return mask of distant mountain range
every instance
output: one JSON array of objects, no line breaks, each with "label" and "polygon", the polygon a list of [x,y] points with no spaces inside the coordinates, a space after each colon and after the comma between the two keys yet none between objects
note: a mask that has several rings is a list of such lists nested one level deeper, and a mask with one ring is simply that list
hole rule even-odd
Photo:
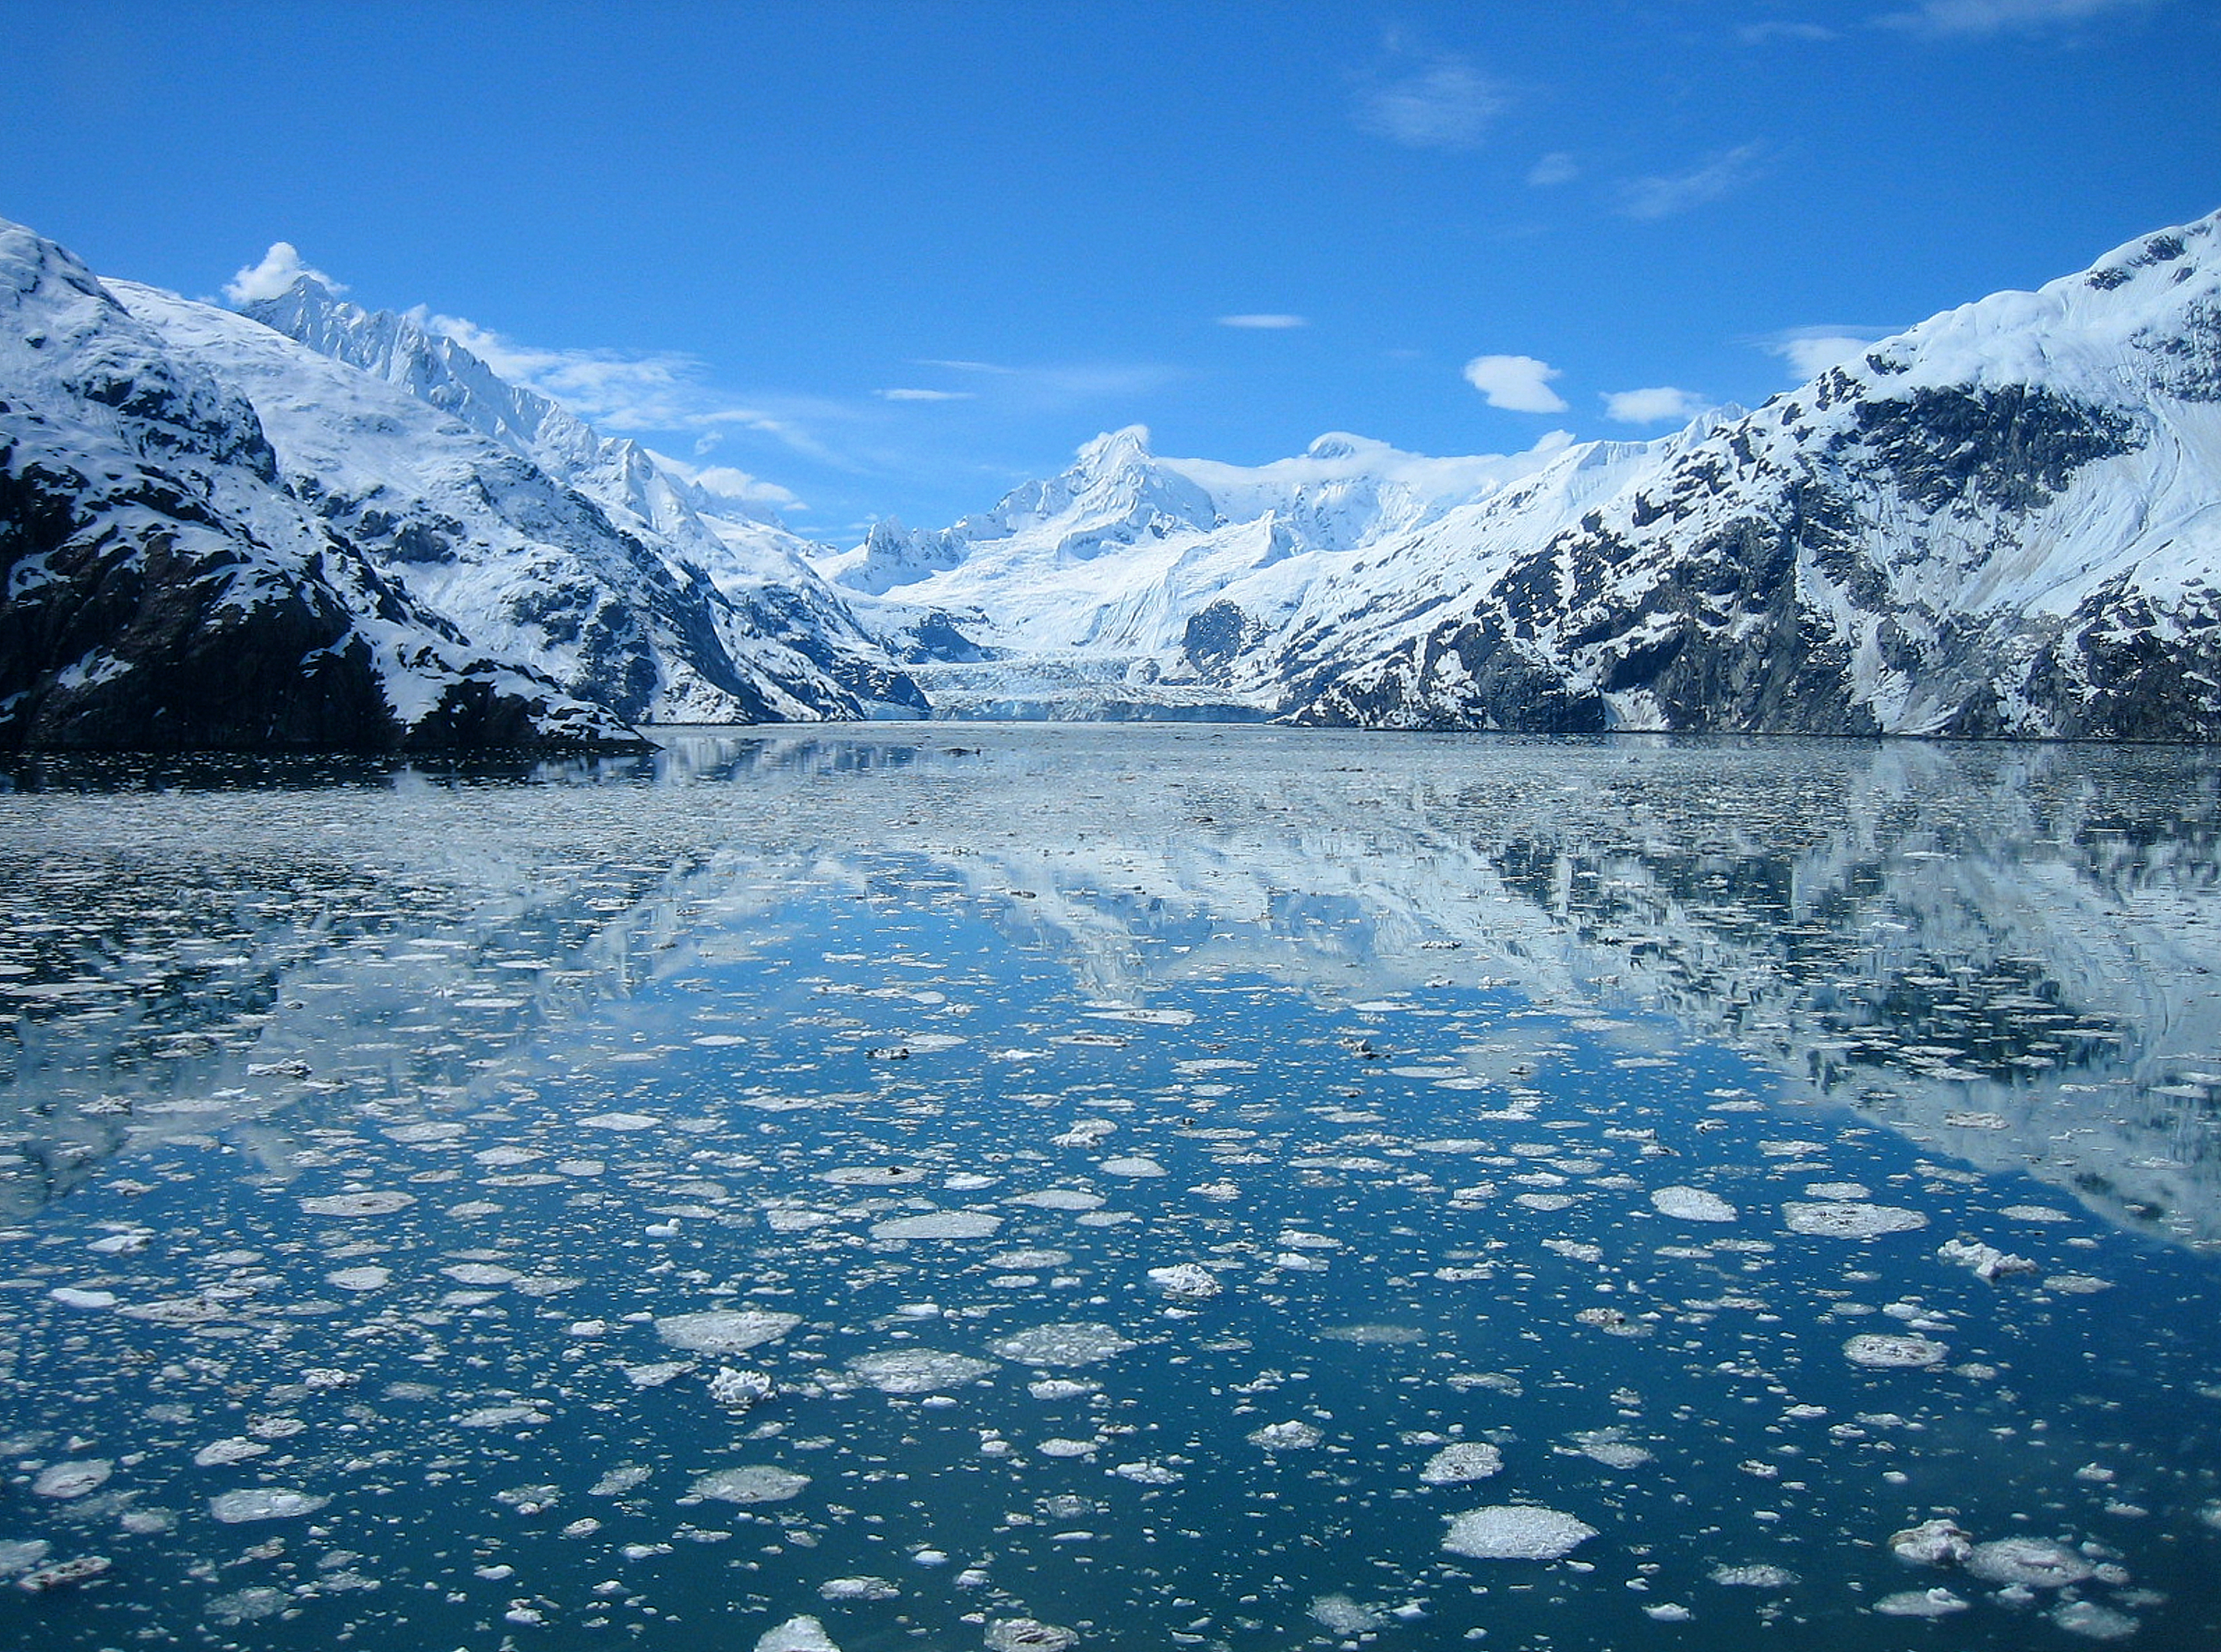
[{"label": "distant mountain range", "polygon": [[624,742],[641,724],[886,716],[1229,717],[1364,726],[1563,732],[1624,729],[2221,739],[2221,219],[2148,235],[2036,293],[2002,293],[1931,319],[1749,412],[1722,409],[1657,442],[1562,444],[1511,457],[1430,458],[1344,434],[1258,468],[1155,456],[1138,427],[1097,437],[1067,471],[940,531],[882,522],[853,550],[810,545],[773,520],[727,514],[632,442],[607,439],[437,333],[344,302],[310,279],[241,315],[93,274],[30,231],[0,225],[0,747],[335,746],[400,749]]}]

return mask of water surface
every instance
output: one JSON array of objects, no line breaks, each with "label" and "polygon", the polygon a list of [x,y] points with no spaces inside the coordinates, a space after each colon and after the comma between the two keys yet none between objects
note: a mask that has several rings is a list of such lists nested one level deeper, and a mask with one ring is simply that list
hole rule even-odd
[{"label": "water surface", "polygon": [[100,761],[19,764],[0,803],[0,1372],[8,1382],[0,1572],[2,1639],[24,1647],[349,1646],[1504,1648],[2198,1647],[2221,1636],[2221,1114],[2217,761],[2185,751],[1786,741],[1523,740],[1186,727],[878,727],[678,735],[654,757],[491,770]]}]

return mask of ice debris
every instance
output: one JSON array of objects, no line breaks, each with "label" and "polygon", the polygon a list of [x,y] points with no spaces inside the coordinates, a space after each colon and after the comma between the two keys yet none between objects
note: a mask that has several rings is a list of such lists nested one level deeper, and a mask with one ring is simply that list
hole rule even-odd
[{"label": "ice debris", "polygon": [[688,1351],[719,1355],[740,1353],[785,1336],[802,1322],[798,1314],[754,1309],[706,1311],[659,1318],[654,1323],[664,1341]]},{"label": "ice debris", "polygon": [[1682,1185],[1656,1188],[1650,1194],[1650,1203],[1661,1214],[1683,1220],[1720,1224],[1735,1222],[1739,1217],[1736,1207],[1718,1196],[1702,1189]]},{"label": "ice debris", "polygon": [[1942,1363],[1949,1352],[1946,1344],[1914,1334],[1864,1333],[1850,1337],[1842,1346],[1845,1356],[1854,1363],[1868,1368],[1931,1368]]},{"label": "ice debris", "polygon": [[1504,1462],[1498,1448],[1485,1443],[1455,1443],[1439,1449],[1423,1467],[1418,1476],[1423,1483],[1431,1485],[1464,1484],[1488,1478],[1500,1471]]},{"label": "ice debris", "polygon": [[772,1466],[752,1465],[713,1471],[698,1476],[692,1485],[692,1495],[738,1505],[748,1505],[786,1501],[797,1496],[810,1482],[809,1476]]},{"label": "ice debris", "polygon": [[1021,1331],[992,1343],[992,1350],[1004,1358],[1034,1366],[1074,1366],[1090,1363],[1126,1352],[1137,1345],[1109,1325],[1092,1322],[1049,1324]]},{"label": "ice debris", "polygon": [[1786,1203],[1782,1206],[1786,1224],[1791,1231],[1800,1233],[1849,1239],[1863,1239],[1926,1227],[1929,1218],[1917,1211],[1857,1201],[1831,1201],[1821,1203]]},{"label": "ice debris", "polygon": [[1442,1546],[1450,1552],[1476,1559],[1554,1560],[1569,1554],[1586,1540],[1598,1535],[1597,1529],[1568,1514],[1553,1509],[1530,1506],[1491,1506],[1459,1515],[1453,1519]]},{"label": "ice debris", "polygon": [[1968,1268],[1985,1281],[1993,1281],[2003,1275],[2038,1272],[2038,1265],[2031,1260],[2005,1252],[1988,1244],[1955,1237],[1939,1247],[1936,1255],[1943,1261]]},{"label": "ice debris", "polygon": [[798,1615],[765,1632],[755,1643],[754,1652],[841,1652],[816,1618],[807,1615]]},{"label": "ice debris", "polygon": [[885,1393],[904,1395],[931,1393],[969,1383],[991,1373],[995,1368],[992,1362],[954,1353],[920,1349],[888,1350],[859,1356],[850,1361],[847,1368],[861,1381]]},{"label": "ice debris", "polygon": [[214,1518],[227,1524],[303,1517],[328,1505],[329,1497],[289,1489],[266,1487],[233,1491],[210,1499],[210,1511]]}]

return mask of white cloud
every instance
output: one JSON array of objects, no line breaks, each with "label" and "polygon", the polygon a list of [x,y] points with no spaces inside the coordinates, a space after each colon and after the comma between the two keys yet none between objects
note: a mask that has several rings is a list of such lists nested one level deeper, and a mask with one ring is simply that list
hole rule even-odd
[{"label": "white cloud", "polygon": [[658,465],[684,482],[699,488],[715,500],[751,508],[768,507],[775,510],[807,511],[806,504],[789,489],[735,467],[724,465],[697,466],[651,449],[651,456]]},{"label": "white cloud", "polygon": [[1549,413],[1567,411],[1568,404],[1548,387],[1548,381],[1560,377],[1560,371],[1535,358],[1513,355],[1483,355],[1469,360],[1464,370],[1465,379],[1481,392],[1490,406],[1517,412]]},{"label": "white cloud", "polygon": [[1633,424],[1652,424],[1667,421],[1684,423],[1709,409],[1710,403],[1691,392],[1667,385],[1603,394],[1607,416],[1615,421]]},{"label": "white cloud", "polygon": [[878,390],[873,394],[886,401],[914,402],[939,402],[953,401],[975,399],[976,393],[966,391],[949,391],[917,388],[897,387]]},{"label": "white cloud", "polygon": [[280,296],[299,279],[305,277],[322,284],[335,295],[344,294],[348,288],[303,261],[297,249],[290,242],[274,242],[259,264],[240,269],[223,288],[224,297],[234,305],[241,305]]},{"label": "white cloud", "polygon": [[1464,150],[1479,146],[1489,124],[1507,107],[1507,99],[1500,87],[1457,56],[1440,55],[1411,72],[1369,85],[1359,92],[1354,110],[1357,124],[1365,131],[1410,147]]},{"label": "white cloud", "polygon": [[1913,10],[1886,14],[1875,20],[1882,25],[1930,36],[1986,37],[2005,33],[2032,33],[2049,28],[2064,28],[2107,16],[2124,16],[2149,10],[2157,0],[1924,0]]},{"label": "white cloud", "polygon": [[1217,318],[1217,325],[1238,329],[1279,330],[1302,328],[1308,325],[1307,318],[1298,315],[1261,313],[1223,315]]},{"label": "white cloud", "polygon": [[1657,220],[1677,215],[1724,196],[1757,176],[1764,153],[1763,146],[1752,143],[1718,153],[1699,166],[1686,172],[1634,179],[1622,185],[1622,210],[1629,216],[1642,220]]},{"label": "white cloud", "polygon": [[454,340],[505,379],[536,390],[600,429],[623,433],[673,431],[712,432],[734,427],[770,435],[796,451],[830,464],[849,464],[791,418],[755,407],[733,405],[729,394],[705,382],[704,363],[680,352],[629,352],[604,349],[548,348],[520,342],[463,318],[428,313],[420,308],[410,315],[419,325]]},{"label": "white cloud", "polygon": [[1532,187],[1552,187],[1567,183],[1579,176],[1580,169],[1573,155],[1566,152],[1553,152],[1539,158],[1527,174],[1526,182]]},{"label": "white cloud", "polygon": [[1785,330],[1758,340],[1760,346],[1789,363],[1799,383],[1813,377],[1858,354],[1872,343],[1897,329],[1836,326],[1815,326]]}]

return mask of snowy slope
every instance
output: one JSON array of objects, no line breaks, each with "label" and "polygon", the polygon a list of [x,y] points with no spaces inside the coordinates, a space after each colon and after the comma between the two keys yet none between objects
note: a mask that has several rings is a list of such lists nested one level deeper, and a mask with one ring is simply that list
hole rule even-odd
[{"label": "snowy slope", "polygon": [[[515,457],[587,503],[630,551],[603,553],[635,563],[637,591],[606,567],[603,573],[634,604],[665,613],[666,634],[656,639],[673,680],[648,715],[660,720],[856,717],[878,707],[915,714],[923,701],[804,558],[813,547],[760,513],[743,516],[673,473],[635,442],[603,436],[544,395],[506,381],[457,340],[389,312],[366,312],[306,277],[278,297],[247,306],[245,315],[325,357],[363,371]],[[703,681],[738,697],[738,711],[700,693]],[[688,636],[690,630],[714,633],[714,641]]]},{"label": "snowy slope", "polygon": [[276,453],[250,403],[130,311],[75,257],[25,228],[0,221],[0,747],[280,747],[372,750],[638,743],[616,717],[571,697],[522,663],[484,650],[382,573],[361,548],[286,488]]},{"label": "snowy slope", "polygon": [[1699,728],[2211,739],[2221,732],[2221,235],[2212,220],[2145,238],[2036,293],[2004,293],[1936,317],[1752,413],[1660,445],[1605,497],[1544,536],[1505,533],[1486,508],[1457,527],[1473,561],[1473,589],[1417,612],[1385,613],[1343,591],[1319,594],[1324,645],[1256,666],[1291,690],[1281,711],[1300,720],[1430,726]]},{"label": "snowy slope", "polygon": [[1273,684],[1230,690],[1220,666],[1257,633],[1292,620],[1305,592],[1326,569],[1392,536],[1436,521],[1454,505],[1503,488],[1544,465],[1556,445],[1512,457],[1432,459],[1339,433],[1321,438],[1302,456],[1254,468],[1154,455],[1146,430],[1134,426],[1091,440],[1063,474],[1015,489],[992,510],[934,533],[880,523],[863,545],[818,563],[829,577],[853,590],[857,610],[908,660],[942,715],[1266,715],[1280,696]]},{"label": "snowy slope", "polygon": [[1304,723],[1566,731],[1628,728],[2221,739],[2221,234],[2211,220],[2145,237],[2036,293],[2003,293],[1936,317],[1751,413],[1725,408],[1659,442],[1555,445],[1513,457],[1431,461],[1350,438],[1323,438],[1304,457],[1249,469],[1154,456],[1138,427],[1097,438],[1068,471],[937,533],[882,524],[864,545],[820,563],[926,684],[942,714],[1273,716]]}]

